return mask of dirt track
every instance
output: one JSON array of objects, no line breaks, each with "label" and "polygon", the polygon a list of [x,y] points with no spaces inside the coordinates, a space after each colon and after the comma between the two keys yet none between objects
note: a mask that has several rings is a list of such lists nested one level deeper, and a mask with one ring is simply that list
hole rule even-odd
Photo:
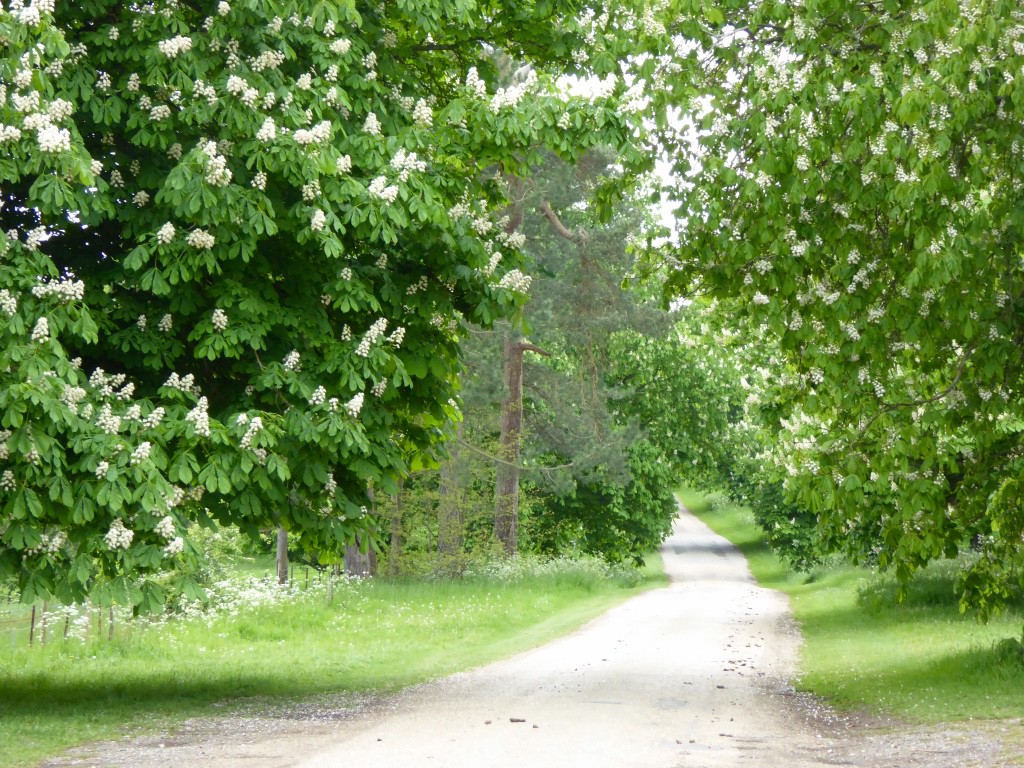
[{"label": "dirt track", "polygon": [[174,735],[93,746],[46,765],[285,768],[383,767],[506,768],[650,768],[752,766],[998,766],[1003,764],[996,723],[979,728],[910,729],[841,716],[788,688],[799,642],[784,596],[755,586],[740,553],[684,510],[662,552],[672,585],[631,599],[567,637],[513,658],[410,690],[393,700],[361,702],[327,700],[282,712],[192,722]]}]

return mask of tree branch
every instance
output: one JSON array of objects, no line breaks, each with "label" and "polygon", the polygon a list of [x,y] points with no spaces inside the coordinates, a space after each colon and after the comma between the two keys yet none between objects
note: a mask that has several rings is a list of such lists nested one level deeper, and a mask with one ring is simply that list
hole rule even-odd
[{"label": "tree branch", "polygon": [[552,466],[543,465],[533,466],[525,466],[509,462],[485,451],[460,438],[455,438],[458,444],[487,459],[506,466],[515,467],[522,471],[546,471],[572,468],[574,463]]},{"label": "tree branch", "polygon": [[547,200],[543,200],[539,206],[539,209],[548,220],[551,225],[560,236],[571,241],[583,243],[589,239],[586,233],[582,228],[574,232],[568,229],[562,222]]},{"label": "tree branch", "polygon": [[545,350],[527,342],[520,342],[515,345],[516,348],[522,351],[530,351],[546,357],[550,357],[551,353]]},{"label": "tree branch", "polygon": [[878,418],[884,414],[899,409],[916,407],[939,401],[949,396],[956,388],[965,372],[967,363],[976,347],[973,345],[966,349],[961,357],[953,379],[945,389],[930,397],[915,401],[894,403],[885,403],[859,432],[857,439],[863,437]]}]

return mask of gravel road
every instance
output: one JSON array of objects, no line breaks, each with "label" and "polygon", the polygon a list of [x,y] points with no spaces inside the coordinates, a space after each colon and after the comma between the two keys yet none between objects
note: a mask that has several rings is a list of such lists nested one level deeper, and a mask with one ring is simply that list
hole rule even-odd
[{"label": "gravel road", "polygon": [[241,768],[337,768],[353,764],[365,768],[633,768],[854,765],[933,768],[1005,765],[998,732],[1008,724],[910,729],[897,724],[835,714],[821,704],[788,688],[800,642],[784,596],[754,584],[741,553],[683,509],[662,552],[672,585],[634,597],[566,637],[510,659],[415,688],[387,701],[326,700],[288,711],[188,722],[180,732],[83,748],[45,765]]}]

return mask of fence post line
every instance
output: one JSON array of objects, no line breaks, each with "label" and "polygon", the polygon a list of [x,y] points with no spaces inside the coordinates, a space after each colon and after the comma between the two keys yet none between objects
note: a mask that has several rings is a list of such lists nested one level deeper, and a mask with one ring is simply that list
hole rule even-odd
[{"label": "fence post line", "polygon": [[30,647],[32,644],[33,646],[34,638],[36,615],[36,606],[33,604],[31,612],[30,626],[29,643]]}]

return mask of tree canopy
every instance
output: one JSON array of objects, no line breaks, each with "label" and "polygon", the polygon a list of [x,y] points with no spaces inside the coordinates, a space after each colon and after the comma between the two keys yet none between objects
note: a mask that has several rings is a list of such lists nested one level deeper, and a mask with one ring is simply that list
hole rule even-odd
[{"label": "tree canopy", "polygon": [[[0,14],[0,185],[0,315],[0,574],[19,574],[24,596],[93,597],[153,608],[163,597],[159,581],[132,579],[188,552],[187,525],[208,517],[252,531],[282,525],[311,549],[336,552],[367,526],[368,485],[390,490],[411,457],[437,444],[456,406],[460,321],[487,324],[518,310],[530,282],[519,269],[518,240],[502,227],[509,179],[526,172],[544,147],[570,159],[595,143],[619,147],[629,175],[648,161],[635,148],[638,124],[619,65],[628,46],[646,33],[634,6],[520,2],[367,3],[302,0],[164,0],[143,4],[98,0],[12,0]],[[585,96],[567,97],[554,81],[570,72],[602,83]],[[523,65],[499,86],[496,51],[503,51]]]},{"label": "tree canopy", "polygon": [[792,500],[817,515],[819,534],[827,546],[908,574],[932,558],[955,554],[973,541],[981,556],[964,579],[965,600],[987,611],[1021,578],[1024,553],[1022,358],[1024,155],[1024,11],[1013,1],[858,2],[809,0],[802,2],[725,2],[713,31],[690,38],[687,87],[702,95],[689,103],[697,133],[693,152],[678,148],[680,242],[669,254],[671,294],[713,296],[752,340],[779,348],[779,364],[760,393],[773,434],[772,463]]}]

